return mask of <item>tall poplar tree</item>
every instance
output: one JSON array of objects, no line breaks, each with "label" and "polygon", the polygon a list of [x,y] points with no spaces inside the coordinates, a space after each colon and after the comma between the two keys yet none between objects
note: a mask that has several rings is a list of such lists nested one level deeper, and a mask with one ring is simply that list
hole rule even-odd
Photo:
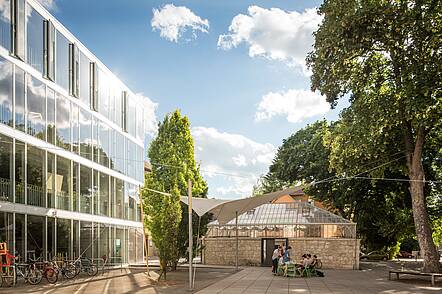
[{"label": "tall poplar tree", "polygon": [[[158,134],[149,146],[148,155],[152,168],[152,172],[146,175],[145,187],[167,193],[171,193],[173,197],[149,191],[145,189],[143,195],[147,218],[147,226],[152,236],[153,241],[159,252],[160,262],[162,271],[165,272],[167,266],[175,268],[180,257],[186,257],[188,240],[187,207],[180,202],[180,197],[188,194],[188,180],[192,180],[192,191],[193,197],[207,197],[208,186],[201,175],[194,157],[194,144],[190,129],[190,123],[187,117],[183,115],[177,110],[166,115],[163,121],[159,123]],[[198,225],[198,217],[194,213],[194,237],[196,246],[196,237]],[[200,236],[206,232],[207,216],[201,224]]]}]

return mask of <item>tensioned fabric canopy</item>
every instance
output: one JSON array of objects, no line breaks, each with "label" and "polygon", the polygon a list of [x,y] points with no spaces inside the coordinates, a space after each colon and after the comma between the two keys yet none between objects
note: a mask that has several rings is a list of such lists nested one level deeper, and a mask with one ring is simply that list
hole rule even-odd
[{"label": "tensioned fabric canopy", "polygon": [[[264,204],[269,203],[278,198],[284,195],[289,195],[301,192],[301,187],[295,187],[270,193],[242,199],[232,200],[209,199],[192,197],[192,208],[200,217],[207,213],[212,213],[219,224],[223,225],[236,218],[235,217]],[[182,196],[181,201],[186,204],[188,204],[188,197]]]}]

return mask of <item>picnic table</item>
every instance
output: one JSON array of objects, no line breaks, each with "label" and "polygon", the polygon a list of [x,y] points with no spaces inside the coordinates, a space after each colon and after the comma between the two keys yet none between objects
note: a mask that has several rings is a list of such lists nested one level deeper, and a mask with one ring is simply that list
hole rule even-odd
[{"label": "picnic table", "polygon": [[415,271],[407,270],[390,270],[389,273],[389,280],[391,280],[391,276],[392,274],[396,274],[396,279],[399,280],[399,277],[402,273],[402,275],[406,275],[425,276],[430,276],[431,278],[431,285],[434,286],[435,284],[436,278],[441,277],[442,277],[442,274],[440,273],[427,273]]}]

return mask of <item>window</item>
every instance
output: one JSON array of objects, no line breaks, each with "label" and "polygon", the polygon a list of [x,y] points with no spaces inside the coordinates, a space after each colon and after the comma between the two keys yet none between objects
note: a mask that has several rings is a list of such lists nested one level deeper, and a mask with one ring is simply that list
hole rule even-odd
[{"label": "window", "polygon": [[26,59],[25,58],[25,6],[26,0],[11,0],[13,1],[11,18],[12,16],[12,31],[13,37],[12,50],[11,50],[14,55],[22,60]]},{"label": "window", "polygon": [[89,168],[81,165],[80,168],[80,212],[85,213],[92,213],[92,170]]},{"label": "window", "polygon": [[[70,151],[70,144],[71,140],[70,131],[71,124],[70,119],[71,110],[70,109],[70,102],[66,98],[59,94],[56,94],[56,145],[65,149],[66,150]],[[77,133],[78,136],[78,130]]]},{"label": "window", "polygon": [[128,111],[126,114],[126,122],[127,132],[133,136],[135,137],[136,135],[136,106],[135,101],[133,96],[130,96],[127,100],[126,108]]},{"label": "window", "polygon": [[102,173],[100,173],[100,202],[100,214],[105,216],[109,216],[109,175]]},{"label": "window", "polygon": [[79,211],[79,192],[80,186],[79,179],[80,181],[79,174],[79,164],[74,161],[73,164],[72,176],[73,190],[73,195],[72,199],[73,205],[73,211]]},{"label": "window", "polygon": [[26,167],[27,183],[27,204],[36,206],[45,207],[45,152],[38,148],[28,144],[27,149],[27,163]]},{"label": "window", "polygon": [[80,135],[80,155],[87,159],[92,160],[92,119],[91,114],[82,109],[81,109],[79,113]]},{"label": "window", "polygon": [[99,136],[99,122],[97,118],[93,118],[92,123],[92,137],[93,147],[92,145],[93,151],[93,160],[94,162],[99,163],[99,155],[101,147],[100,145]]},{"label": "window", "polygon": [[69,90],[69,42],[61,33],[57,31],[56,38],[56,81],[63,89]]},{"label": "window", "polygon": [[122,116],[123,118],[122,111],[122,99],[123,95],[121,91],[116,89],[114,91],[114,108],[115,106],[114,115],[114,122],[120,127],[122,127]]},{"label": "window", "polygon": [[0,201],[6,201],[13,202],[13,141],[11,138],[4,135],[0,135]]},{"label": "window", "polygon": [[25,158],[25,143],[17,140],[15,142],[15,202],[25,204],[25,173],[26,169]]},{"label": "window", "polygon": [[55,81],[55,48],[56,50],[55,41],[55,28],[52,23],[52,22],[48,20],[44,20],[44,76],[52,81]]},{"label": "window", "polygon": [[55,189],[56,185],[55,172],[55,155],[51,153],[47,152],[47,173],[46,178],[47,200],[47,207],[50,208],[55,208]]},{"label": "window", "polygon": [[121,126],[123,130],[123,131],[127,131],[127,96],[128,96],[126,91],[124,91],[122,92],[121,107]]},{"label": "window", "polygon": [[55,187],[57,202],[57,208],[66,210],[70,210],[71,188],[71,181],[72,183],[71,174],[71,165],[70,160],[59,156],[57,156],[57,170],[55,179],[56,183],[55,182]]},{"label": "window", "polygon": [[1,5],[0,6],[0,45],[9,50],[11,49],[10,43],[11,39],[11,15],[10,6],[11,8],[10,0],[3,0]]},{"label": "window", "polygon": [[99,205],[99,182],[99,175],[97,170],[93,170],[93,186],[92,190],[93,196],[93,212],[94,214],[98,214],[99,213],[98,209]]},{"label": "window", "polygon": [[51,260],[55,257],[56,251],[55,253],[56,246],[56,242],[55,237],[56,233],[55,222],[55,218],[51,217],[47,217],[47,253],[46,258],[47,260]]},{"label": "window", "polygon": [[71,121],[72,133],[72,141],[71,139],[72,145],[72,152],[76,153],[77,155],[79,152],[80,141],[79,126],[79,108],[76,104],[72,103]]},{"label": "window", "polygon": [[39,81],[31,77],[29,77],[27,85],[27,133],[40,139],[45,141],[45,124],[46,118],[45,85]]},{"label": "window", "polygon": [[99,98],[99,112],[104,116],[108,118],[109,118],[109,97],[110,93],[109,88],[110,88],[108,78],[106,74],[100,68],[99,73],[99,92],[98,90]]},{"label": "window", "polygon": [[13,107],[12,109],[13,103],[13,91],[12,93],[13,85],[13,68],[12,64],[8,61],[0,57],[0,73],[1,71],[0,80],[0,122],[9,126],[13,128],[13,119],[12,115]]},{"label": "window", "polygon": [[84,257],[92,258],[92,245],[91,245],[93,241],[92,234],[92,222],[89,222],[81,221],[80,228],[80,252],[82,253]]},{"label": "window", "polygon": [[99,138],[99,143],[101,147],[100,152],[100,161],[99,163],[107,167],[109,166],[110,149],[109,138],[109,128],[105,123],[101,122],[100,121]]},{"label": "window", "polygon": [[90,62],[88,58],[81,52],[80,53],[80,78],[79,76],[80,82],[80,90],[79,97],[82,102],[89,107],[91,107],[90,102],[90,80],[89,76],[90,68]]},{"label": "window", "polygon": [[44,20],[42,16],[38,13],[29,5],[27,5],[27,53],[27,62],[33,67],[42,73],[43,71],[43,22]]},{"label": "window", "polygon": [[119,179],[115,179],[115,215],[114,217],[118,218],[123,219],[124,215],[124,181]]},{"label": "window", "polygon": [[95,62],[91,62],[90,65],[90,100],[91,109],[95,111],[98,111],[98,68]]},{"label": "window", "polygon": [[142,107],[136,107],[136,131],[137,139],[144,142],[144,118],[143,114],[144,108]]},{"label": "window", "polygon": [[30,258],[36,260],[34,259],[41,257],[45,260],[44,254],[46,250],[46,245],[44,241],[44,234],[46,231],[45,221],[45,217],[43,216],[27,215],[27,255],[28,261]]},{"label": "window", "polygon": [[69,259],[70,255],[71,255],[70,250],[71,246],[70,242],[71,230],[71,220],[58,218],[57,221],[57,228],[56,232],[57,236],[57,244],[56,246],[57,250],[57,254],[60,255],[65,259]]},{"label": "window", "polygon": [[53,144],[54,146],[56,142],[55,133],[56,135],[55,116],[55,92],[51,89],[48,88],[47,91],[47,142]]},{"label": "window", "polygon": [[15,128],[21,131],[25,132],[25,72],[21,69],[15,66],[15,108],[14,112],[15,116]]},{"label": "window", "polygon": [[79,51],[76,45],[72,43],[70,44],[69,45],[69,86],[70,94],[75,97],[79,98]]}]

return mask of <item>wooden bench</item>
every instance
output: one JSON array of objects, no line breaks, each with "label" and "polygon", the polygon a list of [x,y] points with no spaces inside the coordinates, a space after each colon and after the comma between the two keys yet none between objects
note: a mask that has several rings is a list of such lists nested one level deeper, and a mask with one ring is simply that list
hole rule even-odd
[{"label": "wooden bench", "polygon": [[423,276],[430,276],[431,278],[431,285],[434,286],[435,284],[436,277],[442,277],[442,274],[440,273],[426,273],[414,271],[395,270],[390,270],[389,273],[389,280],[391,280],[391,274],[396,274],[396,277],[398,281],[399,279],[399,275],[402,274],[410,275]]}]

